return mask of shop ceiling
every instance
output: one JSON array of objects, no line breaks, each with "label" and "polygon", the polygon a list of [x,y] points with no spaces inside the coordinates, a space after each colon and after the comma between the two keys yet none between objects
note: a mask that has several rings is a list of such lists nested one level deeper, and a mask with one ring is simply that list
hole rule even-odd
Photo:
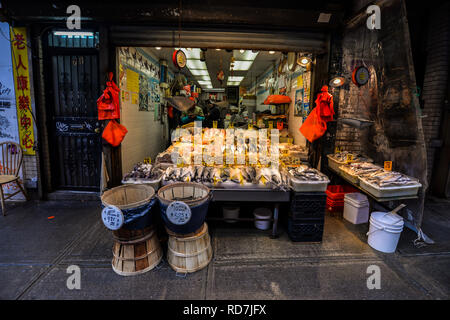
[{"label": "shop ceiling", "polygon": [[[238,85],[249,88],[256,83],[256,77],[260,76],[270,68],[277,64],[282,56],[282,52],[268,51],[254,51],[241,49],[229,50],[224,50],[208,49],[205,53],[205,60],[203,65],[199,59],[200,49],[194,48],[183,48],[187,55],[188,61],[188,65],[179,72],[183,73],[188,79],[192,79],[198,85],[204,89],[211,89],[224,88],[228,85]],[[172,55],[175,48],[161,48],[147,47],[142,49],[150,53],[159,59],[165,59],[169,64],[169,68],[175,72],[179,71],[172,65]],[[221,69],[224,73],[224,79],[221,84],[217,78],[217,74]],[[234,57],[233,69],[231,69],[231,57]],[[212,86],[207,86],[209,81]]]}]

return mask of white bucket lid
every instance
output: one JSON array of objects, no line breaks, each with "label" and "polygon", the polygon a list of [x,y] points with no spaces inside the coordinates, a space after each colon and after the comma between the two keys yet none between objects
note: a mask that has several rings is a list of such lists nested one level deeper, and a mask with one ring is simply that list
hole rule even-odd
[{"label": "white bucket lid", "polygon": [[[359,208],[363,207],[367,207],[369,206],[369,202],[366,196],[360,193],[349,193],[344,196],[344,203],[347,203],[355,207]],[[351,196],[346,196],[349,195]]]},{"label": "white bucket lid", "polygon": [[376,224],[378,224],[384,227],[386,227],[394,229],[398,229],[403,228],[404,222],[403,218],[395,213],[379,212],[372,212],[371,214],[370,221],[372,221]]},{"label": "white bucket lid", "polygon": [[387,232],[394,233],[401,233],[403,229],[403,226],[399,227],[390,227],[383,225],[380,224],[371,219],[370,221],[370,225],[376,229],[383,230]]},{"label": "white bucket lid", "polygon": [[344,200],[347,199],[353,201],[357,203],[359,202],[363,203],[368,202],[368,200],[367,196],[361,193],[355,192],[357,193],[349,193],[345,194],[344,199]]}]

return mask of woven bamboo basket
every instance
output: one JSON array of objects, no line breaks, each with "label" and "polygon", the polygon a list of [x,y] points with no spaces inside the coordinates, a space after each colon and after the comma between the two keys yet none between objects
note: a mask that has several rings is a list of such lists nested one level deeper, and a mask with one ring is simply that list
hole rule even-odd
[{"label": "woven bamboo basket", "polygon": [[128,276],[140,274],[150,271],[159,264],[163,256],[163,252],[156,233],[153,229],[149,234],[139,240],[125,242],[115,241],[113,249],[112,269],[118,274],[124,276]]},{"label": "woven bamboo basket", "polygon": [[[183,234],[191,234],[196,232],[201,228],[205,221],[208,210],[211,193],[209,188],[199,183],[186,183],[182,182],[168,185],[160,188],[157,194],[157,197],[160,203],[161,216],[167,229],[171,232],[178,235]],[[189,220],[183,224],[177,224],[173,221],[170,220],[167,214],[167,209],[173,201],[179,201],[185,203],[190,208],[191,212]]]},{"label": "woven bamboo basket", "polygon": [[168,185],[163,187],[158,190],[157,196],[160,201],[167,206],[174,201],[182,201],[191,207],[198,205],[208,200],[210,192],[209,188],[199,183],[183,182]]},{"label": "woven bamboo basket", "polygon": [[[151,186],[140,184],[129,184],[113,188],[104,192],[101,198],[102,203],[104,206],[113,205],[117,207],[121,210],[134,209],[149,203],[155,197],[155,190]],[[112,232],[115,240],[122,241],[132,241],[146,236],[152,229],[151,220],[151,216],[148,216],[148,218],[144,217],[140,218],[145,221],[146,221],[141,229],[128,229],[126,224],[119,229]],[[152,214],[151,212],[146,215]]]},{"label": "woven bamboo basket", "polygon": [[154,189],[150,186],[142,184],[128,184],[113,188],[104,192],[101,198],[102,202],[104,206],[113,205],[117,207],[121,210],[130,209],[141,206],[149,202],[154,197],[155,193]]},{"label": "woven bamboo basket", "polygon": [[212,251],[211,240],[208,232],[208,228],[205,222],[200,232],[190,237],[185,237],[169,236],[167,258],[169,264],[175,271],[183,273],[190,273],[198,271],[206,267],[210,262],[212,258]]}]

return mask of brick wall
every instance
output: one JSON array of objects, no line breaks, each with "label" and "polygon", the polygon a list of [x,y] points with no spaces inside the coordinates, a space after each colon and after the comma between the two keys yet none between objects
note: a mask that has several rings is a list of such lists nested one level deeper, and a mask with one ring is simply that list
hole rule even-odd
[{"label": "brick wall", "polygon": [[428,170],[426,175],[430,183],[437,147],[432,145],[432,141],[439,138],[442,114],[448,80],[450,53],[449,55],[450,40],[449,17],[449,3],[445,3],[442,7],[437,7],[432,10],[429,17],[428,38],[426,46],[427,52],[424,81],[422,96],[424,103],[423,116],[422,120],[427,151]]},{"label": "brick wall", "polygon": [[[381,30],[369,30],[366,26],[367,14],[361,13],[348,23],[342,35],[338,35],[339,43],[331,54],[330,72],[346,77],[347,81],[342,87],[330,90],[334,97],[334,101],[338,101],[338,119],[346,117],[363,119],[373,121],[373,125],[365,129],[359,129],[348,126],[338,121],[335,134],[335,146],[343,146],[344,150],[362,153],[372,158],[379,165],[388,160],[393,161],[393,169],[419,179],[426,190],[427,186],[426,180],[427,164],[419,101],[415,95],[416,85],[412,57],[409,31],[406,16],[404,0],[378,2],[381,9]],[[423,216],[424,196],[422,191],[417,200],[405,200],[409,214],[408,219],[420,228]],[[359,66],[368,67],[370,74],[369,83],[359,87],[351,82],[352,71]]]}]

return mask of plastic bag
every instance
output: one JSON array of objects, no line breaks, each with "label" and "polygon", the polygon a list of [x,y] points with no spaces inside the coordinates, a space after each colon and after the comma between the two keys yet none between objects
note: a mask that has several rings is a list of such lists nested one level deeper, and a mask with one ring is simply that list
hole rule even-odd
[{"label": "plastic bag", "polygon": [[291,99],[289,96],[281,95],[270,95],[265,99],[264,103],[265,105],[272,104],[284,104],[291,103]]},{"label": "plastic bag", "polygon": [[98,98],[97,102],[98,112],[98,120],[119,119],[120,117],[120,111],[119,94],[120,90],[112,80],[113,76],[113,72],[109,72],[109,81],[107,81],[107,86],[102,95]]},{"label": "plastic bag", "polygon": [[303,123],[299,130],[308,141],[312,142],[317,139],[321,137],[325,132],[327,128],[326,122],[322,120],[320,116],[317,113],[317,108],[314,108]]},{"label": "plastic bag", "polygon": [[110,144],[116,148],[119,144],[120,145],[128,131],[125,126],[122,125],[118,123],[114,120],[111,120],[105,128],[103,132],[102,137],[104,139]]}]

